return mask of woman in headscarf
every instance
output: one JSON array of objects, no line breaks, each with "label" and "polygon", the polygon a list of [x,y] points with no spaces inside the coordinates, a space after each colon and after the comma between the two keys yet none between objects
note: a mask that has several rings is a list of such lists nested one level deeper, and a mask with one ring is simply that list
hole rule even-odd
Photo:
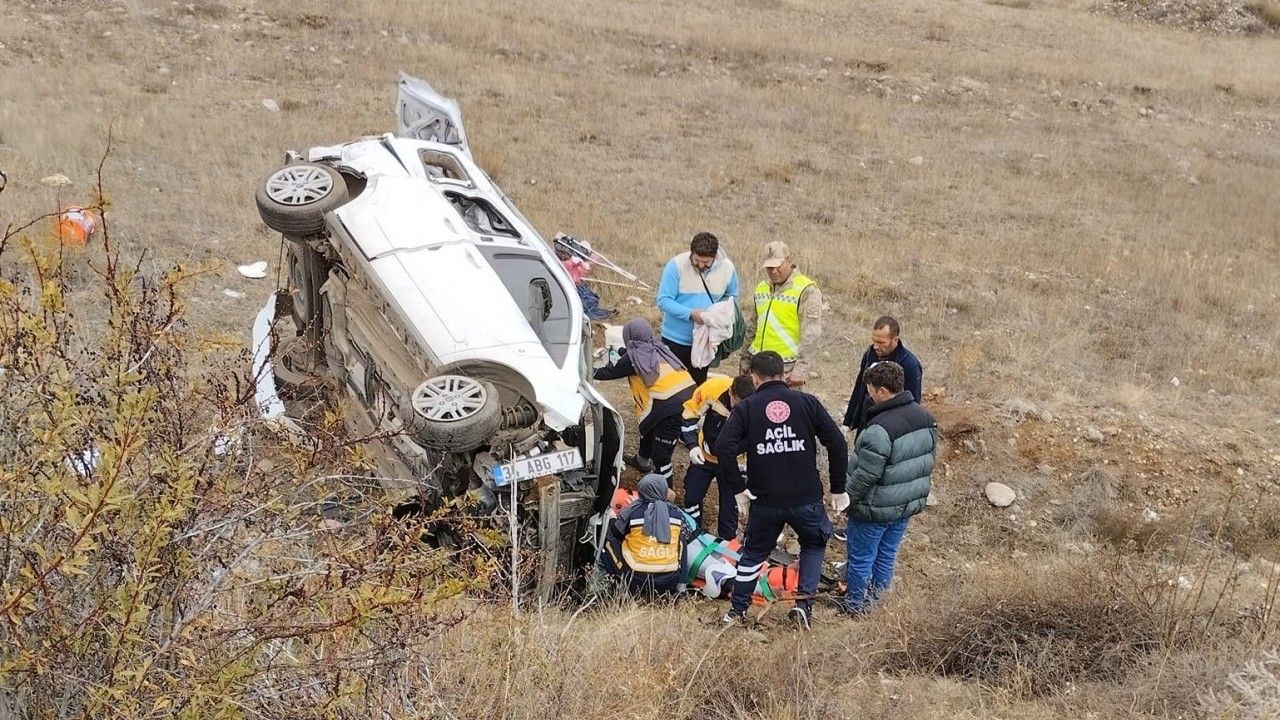
[{"label": "woman in headscarf", "polygon": [[608,574],[624,576],[628,590],[634,593],[645,594],[682,591],[685,586],[687,568],[685,554],[690,533],[681,510],[668,500],[673,496],[663,476],[651,472],[639,482],[638,499],[620,511],[617,517],[610,522],[604,550],[601,556],[601,566]]},{"label": "woman in headscarf", "polygon": [[681,362],[666,345],[656,338],[653,329],[647,320],[639,318],[628,321],[623,328],[624,352],[614,364],[597,369],[594,374],[594,380],[628,379],[639,420],[640,440],[637,454],[624,456],[624,462],[642,472],[655,472],[663,476],[670,488],[672,483],[671,460],[674,448],[681,435],[683,404],[692,397],[695,387],[692,377]]}]

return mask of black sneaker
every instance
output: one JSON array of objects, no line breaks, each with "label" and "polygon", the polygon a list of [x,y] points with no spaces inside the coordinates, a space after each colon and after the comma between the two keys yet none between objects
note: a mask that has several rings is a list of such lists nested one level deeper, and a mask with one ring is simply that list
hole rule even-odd
[{"label": "black sneaker", "polygon": [[788,613],[787,617],[797,628],[806,631],[811,630],[810,613],[808,609],[796,606],[792,608]]},{"label": "black sneaker", "polygon": [[746,621],[745,613],[731,609],[721,618],[721,626],[728,627],[738,625],[745,625]]},{"label": "black sneaker", "polygon": [[654,466],[652,460],[642,457],[638,455],[624,455],[623,460],[626,465],[635,469],[638,471],[648,473],[654,471]]},{"label": "black sneaker", "polygon": [[833,537],[837,540],[841,542],[847,542],[847,535],[845,529],[833,529]]}]

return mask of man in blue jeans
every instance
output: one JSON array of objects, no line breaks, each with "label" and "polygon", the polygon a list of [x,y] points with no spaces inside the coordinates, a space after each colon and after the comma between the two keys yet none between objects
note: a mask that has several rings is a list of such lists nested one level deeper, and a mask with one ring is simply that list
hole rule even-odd
[{"label": "man in blue jeans", "polygon": [[911,392],[904,390],[904,369],[894,361],[882,361],[869,367],[864,374],[864,382],[872,404],[867,413],[867,426],[858,435],[849,465],[850,469],[846,487],[850,500],[847,530],[847,590],[842,609],[852,613],[865,612],[889,588],[898,551],[907,529],[909,518],[925,508],[930,489],[930,476],[935,463],[938,443],[938,430],[935,418],[916,402]]},{"label": "man in blue jeans", "polygon": [[[727,624],[743,621],[767,559],[785,524],[794,530],[800,545],[798,597],[788,616],[801,629],[809,629],[813,599],[821,573],[821,563],[832,528],[823,503],[824,490],[817,464],[817,441],[827,449],[831,502],[837,513],[847,508],[849,500],[844,491],[847,469],[847,442],[832,418],[815,397],[787,386],[783,358],[775,351],[764,351],[751,356],[749,370],[756,387],[755,392],[734,406],[713,447],[721,468],[720,482],[731,482],[739,512],[748,518],[732,596],[732,607],[722,620]],[[746,452],[748,474],[744,488],[738,469],[738,454]]]}]

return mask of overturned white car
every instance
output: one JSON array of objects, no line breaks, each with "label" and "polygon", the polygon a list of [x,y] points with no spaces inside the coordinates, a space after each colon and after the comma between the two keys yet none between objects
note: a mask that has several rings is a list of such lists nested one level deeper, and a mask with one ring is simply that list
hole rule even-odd
[{"label": "overturned white car", "polygon": [[348,422],[362,435],[384,438],[378,465],[398,507],[431,510],[450,497],[469,496],[489,514],[507,508],[514,482],[522,543],[537,549],[541,558],[539,585],[543,592],[593,559],[599,534],[593,531],[606,509],[621,466],[622,424],[619,416],[591,385],[590,336],[575,287],[551,249],[471,157],[457,105],[418,79],[400,76],[396,133],[293,154],[258,186],[256,202],[264,223],[285,236],[287,286],[275,295],[255,324],[254,345],[258,400],[265,417],[296,426],[305,400],[319,395],[342,406]]}]

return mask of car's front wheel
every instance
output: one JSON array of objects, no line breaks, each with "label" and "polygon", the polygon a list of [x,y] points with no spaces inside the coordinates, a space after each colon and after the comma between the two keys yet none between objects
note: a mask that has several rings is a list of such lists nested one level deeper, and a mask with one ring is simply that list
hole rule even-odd
[{"label": "car's front wheel", "polygon": [[498,392],[494,385],[486,381],[461,375],[441,375],[427,379],[415,388],[410,398],[415,435],[419,443],[429,449],[459,453],[483,447],[499,429],[502,423],[502,411]]}]

